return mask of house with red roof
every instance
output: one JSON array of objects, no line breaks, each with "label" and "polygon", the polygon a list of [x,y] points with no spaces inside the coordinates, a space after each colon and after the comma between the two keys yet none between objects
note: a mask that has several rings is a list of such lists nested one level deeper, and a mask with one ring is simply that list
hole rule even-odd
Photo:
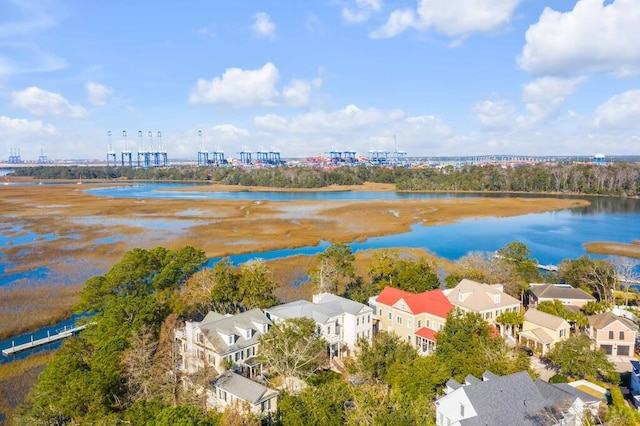
[{"label": "house with red roof", "polygon": [[377,321],[377,329],[396,334],[413,346],[422,354],[427,355],[435,351],[436,341],[435,334],[443,328],[448,314],[454,307],[440,289],[433,290],[415,294],[392,287],[385,287],[381,293],[377,296],[370,298],[369,304],[374,310],[374,317]]}]

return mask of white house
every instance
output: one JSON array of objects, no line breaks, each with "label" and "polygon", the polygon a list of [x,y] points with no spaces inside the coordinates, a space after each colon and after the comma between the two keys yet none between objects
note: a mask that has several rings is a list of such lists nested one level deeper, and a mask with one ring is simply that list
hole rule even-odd
[{"label": "white house", "polygon": [[189,374],[202,370],[205,366],[215,368],[217,372],[221,372],[234,365],[236,370],[250,377],[260,373],[260,365],[255,358],[258,352],[258,337],[267,332],[270,322],[262,311],[258,308],[235,315],[224,315],[214,312],[209,312],[201,322],[186,321],[184,328],[175,331],[175,336],[179,346],[179,353],[181,357],[181,368]]},{"label": "white house", "polygon": [[304,317],[312,319],[316,322],[318,332],[328,343],[328,354],[332,357],[341,357],[345,356],[345,350],[352,351],[356,350],[356,342],[360,339],[366,339],[370,341],[372,337],[372,317],[373,311],[371,307],[342,297],[327,293],[323,293],[313,296],[312,302],[300,300],[269,308],[265,310],[268,319],[275,321]]},{"label": "white house", "polygon": [[207,407],[221,411],[228,407],[232,407],[242,412],[250,412],[254,414],[266,414],[276,412],[278,392],[263,385],[229,371],[227,371],[212,381],[211,387],[207,392]]}]

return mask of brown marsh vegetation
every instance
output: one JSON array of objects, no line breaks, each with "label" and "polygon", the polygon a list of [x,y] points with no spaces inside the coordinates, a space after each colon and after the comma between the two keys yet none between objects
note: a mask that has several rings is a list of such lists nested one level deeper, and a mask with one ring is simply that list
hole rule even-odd
[{"label": "brown marsh vegetation", "polygon": [[[241,200],[130,199],[89,195],[75,185],[4,186],[0,188],[0,227],[21,227],[17,232],[58,235],[52,239],[43,238],[30,244],[4,247],[2,254],[6,274],[46,267],[51,273],[39,282],[22,280],[0,290],[0,334],[5,336],[53,322],[69,314],[79,288],[89,276],[104,272],[128,250],[137,247],[149,248],[161,245],[173,250],[185,245],[201,248],[211,257],[247,252],[299,247],[318,244],[322,240],[333,242],[349,242],[372,237],[409,231],[412,224],[438,225],[468,218],[512,216],[587,205],[586,201],[549,198],[491,198],[388,200],[300,201],[280,202]],[[356,186],[357,190],[393,190],[387,185]],[[221,190],[220,186],[196,187],[200,190]],[[290,275],[296,268],[307,270],[300,265],[285,268]],[[330,190],[352,190],[348,187],[334,187]]]}]

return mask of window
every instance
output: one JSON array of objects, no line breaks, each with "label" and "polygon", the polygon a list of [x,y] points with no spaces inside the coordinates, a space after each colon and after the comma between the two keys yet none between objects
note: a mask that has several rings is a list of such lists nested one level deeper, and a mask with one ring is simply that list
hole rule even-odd
[{"label": "window", "polygon": [[565,329],[561,329],[559,332],[559,337],[561,338],[565,337],[566,333],[566,330]]},{"label": "window", "polygon": [[356,326],[359,326],[360,324],[360,318],[358,318],[360,317],[356,318]]},{"label": "window", "polygon": [[370,323],[370,319],[371,319],[369,314],[368,316],[367,314],[367,323]]},{"label": "window", "polygon": [[397,324],[402,324],[402,318],[401,316],[397,316],[397,320],[396,318]]},{"label": "window", "polygon": [[430,321],[428,320],[426,320],[426,328],[430,328]]},{"label": "window", "polygon": [[613,340],[614,338],[614,333],[613,331],[609,331],[608,336],[609,340]]},{"label": "window", "polygon": [[501,308],[500,310],[499,308],[496,312],[496,317],[498,317],[502,312]]},{"label": "window", "polygon": [[202,333],[198,333],[197,335],[197,339],[198,343],[203,344],[204,342],[204,338]]},{"label": "window", "polygon": [[625,339],[624,335],[624,331],[620,331],[619,334],[619,340],[623,340]]},{"label": "window", "polygon": [[499,294],[497,294],[493,296],[493,300],[495,304],[500,303],[501,299],[501,295]]},{"label": "window", "polygon": [[464,418],[465,412],[464,408],[465,408],[464,404],[460,404],[460,416]]},{"label": "window", "polygon": [[233,344],[234,342],[234,335],[229,335],[228,342],[228,344]]},{"label": "window", "polygon": [[417,327],[418,329],[422,328],[422,320],[418,320],[417,323]]},{"label": "window", "polygon": [[250,339],[252,336],[252,329],[247,329],[246,332],[246,339]]},{"label": "window", "polygon": [[486,315],[486,319],[491,319],[492,317],[492,312],[487,312]]},{"label": "window", "polygon": [[239,361],[242,357],[241,356],[241,352],[236,352],[235,355],[235,361]]},{"label": "window", "polygon": [[227,395],[226,391],[222,390],[220,390],[220,399],[225,402],[227,401]]},{"label": "window", "polygon": [[407,335],[407,340],[410,345],[411,343],[411,336],[409,335]]},{"label": "window", "polygon": [[390,311],[388,314],[388,319],[391,320],[392,318],[392,314]]},{"label": "window", "polygon": [[406,304],[405,303],[401,303],[400,308],[403,310],[407,310]]},{"label": "window", "polygon": [[407,321],[407,326],[408,328],[412,328],[413,326],[412,321],[413,320],[409,319]]},{"label": "window", "polygon": [[271,407],[271,400],[269,399],[267,400],[262,402],[261,405],[261,409],[262,411],[266,411],[270,409]]},{"label": "window", "polygon": [[329,326],[331,325],[327,326],[327,334],[331,334],[331,326]]}]

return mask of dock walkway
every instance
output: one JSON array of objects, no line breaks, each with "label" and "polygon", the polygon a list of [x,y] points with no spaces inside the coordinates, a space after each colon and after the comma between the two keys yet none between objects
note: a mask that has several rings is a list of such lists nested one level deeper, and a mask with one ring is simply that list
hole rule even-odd
[{"label": "dock walkway", "polygon": [[23,351],[41,346],[60,340],[70,337],[75,333],[84,329],[89,325],[94,323],[89,323],[78,326],[75,326],[67,328],[66,326],[55,334],[51,335],[48,332],[46,337],[35,339],[31,335],[31,341],[23,344],[17,345],[13,341],[11,347],[1,351],[4,356],[9,356]]}]

